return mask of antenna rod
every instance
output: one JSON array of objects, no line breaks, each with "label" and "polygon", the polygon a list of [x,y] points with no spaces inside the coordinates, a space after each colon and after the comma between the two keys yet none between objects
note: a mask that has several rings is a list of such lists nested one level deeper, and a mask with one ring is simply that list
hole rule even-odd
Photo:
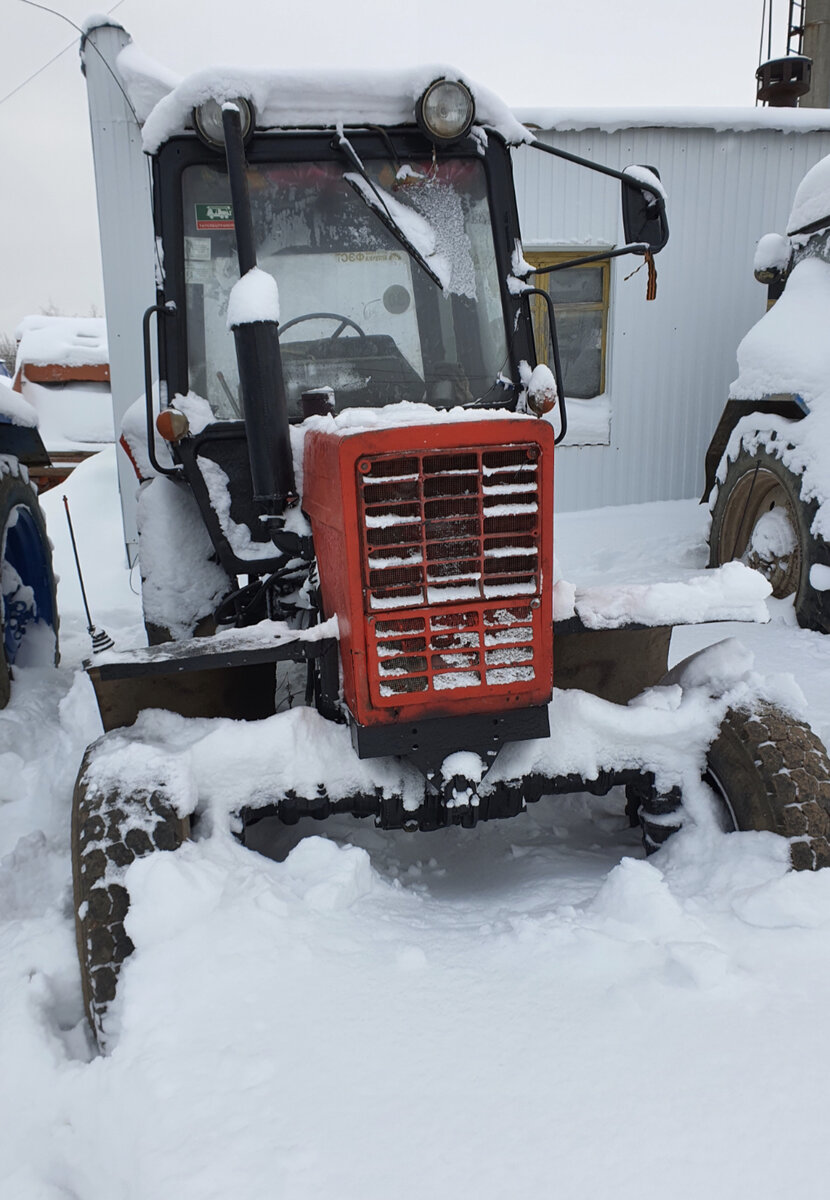
[{"label": "antenna rod", "polygon": [[84,583],[80,561],[67,497],[64,493],[63,498],[70,536],[87,622],[88,632],[92,640],[93,654],[112,648],[115,644],[105,630],[97,630],[92,621]]},{"label": "antenna rod", "polygon": [[88,632],[92,635],[94,627],[92,621],[83,579],[82,571],[67,496],[63,495],[62,499],[64,504],[70,535],[73,552],[88,626]]}]

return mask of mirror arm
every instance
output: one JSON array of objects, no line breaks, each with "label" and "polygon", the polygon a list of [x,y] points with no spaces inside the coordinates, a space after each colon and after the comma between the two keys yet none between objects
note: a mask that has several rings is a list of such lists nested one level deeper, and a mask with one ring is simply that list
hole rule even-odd
[{"label": "mirror arm", "polygon": [[645,182],[636,179],[625,173],[596,162],[581,157],[534,139],[528,144],[532,147],[554,156],[618,180],[627,184],[649,192],[660,205],[662,210],[664,206],[663,197],[657,189]]},{"label": "mirror arm", "polygon": [[558,271],[602,261],[632,253],[644,254],[650,249],[647,243],[629,243],[617,249],[598,253],[539,268],[535,268],[525,274],[535,276],[544,275]]},{"label": "mirror arm", "polygon": [[549,330],[553,360],[554,376],[556,383],[559,405],[561,429],[555,440],[555,444],[559,444],[567,434],[567,414],[563,380],[555,327],[555,321],[553,303],[549,294],[542,289],[534,288],[529,288],[522,292],[523,296],[538,295],[544,299],[547,310]]}]

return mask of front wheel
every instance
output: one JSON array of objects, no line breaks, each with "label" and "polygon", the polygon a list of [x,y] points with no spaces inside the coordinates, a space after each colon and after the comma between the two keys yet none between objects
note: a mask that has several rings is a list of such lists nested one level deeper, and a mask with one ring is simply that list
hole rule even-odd
[{"label": "front wheel", "polygon": [[[808,726],[768,703],[760,703],[751,710],[729,709],[707,754],[707,767],[703,778],[713,794],[721,827],[726,831],[769,831],[789,840],[792,866],[798,870],[814,870],[830,865],[830,760],[823,744]],[[661,796],[648,778],[626,789],[631,811],[637,813],[647,855],[655,852],[683,825],[682,793],[678,787]]]},{"label": "front wheel", "polygon": [[177,850],[189,836],[189,819],[179,817],[164,787],[128,790],[115,786],[99,786],[93,781],[96,744],[88,750],[78,776],[73,799],[71,842],[77,944],[85,1009],[95,1037],[101,1049],[106,1047],[105,1019],[108,1007],[114,999],[121,967],[135,949],[124,924],[131,903],[124,879],[126,869],[135,860],[154,852]]},{"label": "front wheel", "polygon": [[830,762],[824,745],[808,726],[769,704],[761,704],[752,711],[730,710],[722,724],[718,736],[708,752],[705,779],[714,792],[725,830],[767,830],[790,840],[792,865],[796,869],[817,869],[830,865]]}]

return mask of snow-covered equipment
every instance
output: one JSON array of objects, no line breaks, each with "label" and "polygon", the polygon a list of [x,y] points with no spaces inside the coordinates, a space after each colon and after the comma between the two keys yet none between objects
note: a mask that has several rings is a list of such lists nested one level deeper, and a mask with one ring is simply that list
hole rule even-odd
[{"label": "snow-covered equipment", "polygon": [[0,612],[0,708],[5,707],[10,698],[12,677],[15,665],[49,665],[58,662],[58,621],[55,580],[52,568],[52,550],[35,487],[30,481],[28,470],[49,467],[50,460],[39,433],[36,412],[11,388],[11,380],[0,380],[0,587],[3,591]]},{"label": "snow-covered equipment", "polygon": [[[738,563],[686,584],[579,590],[557,578],[553,555],[553,448],[567,427],[553,304],[535,284],[523,256],[511,170],[510,147],[523,143],[613,177],[622,188],[624,244],[613,254],[636,253],[651,263],[668,238],[663,188],[653,167],[614,171],[539,144],[492,93],[442,66],[396,75],[218,69],[179,82],[141,57],[118,25],[89,29],[83,55],[89,84],[115,401],[123,407],[123,444],[139,478],[137,530],[148,648],[99,655],[89,667],[106,733],[87,753],[74,794],[73,845],[78,941],[88,1013],[101,1041],[122,963],[133,950],[127,927],[130,864],[156,850],[175,850],[191,835],[230,821],[239,837],[268,815],[289,823],[341,813],[371,818],[381,827],[424,831],[517,815],[542,796],[582,789],[599,795],[623,784],[650,850],[678,825],[681,799],[700,792],[708,758],[725,826],[770,828],[793,840],[793,864],[811,868],[830,861],[830,763],[808,729],[774,709],[741,653],[730,646],[693,659],[661,686],[674,622],[765,618],[766,581]],[[794,794],[774,786],[755,746],[780,745]],[[539,363],[530,308],[534,296],[545,303],[551,363]],[[142,353],[126,354],[144,325]]]},{"label": "snow-covered equipment", "polygon": [[830,356],[826,332],[830,324],[830,157],[811,167],[797,189],[785,235],[768,234],[759,240],[754,265],[756,278],[769,287],[771,306],[738,346],[739,372],[707,452],[705,498],[711,508],[710,567],[739,558],[768,577],[776,598],[792,597],[796,616],[801,626],[830,633]]},{"label": "snow-covered equipment", "polygon": [[113,441],[106,321],[98,317],[71,317],[39,314],[25,317],[16,329],[17,350],[12,387],[37,414],[39,433],[49,455],[49,465],[32,465],[29,473],[41,492],[63,482],[77,465]]}]

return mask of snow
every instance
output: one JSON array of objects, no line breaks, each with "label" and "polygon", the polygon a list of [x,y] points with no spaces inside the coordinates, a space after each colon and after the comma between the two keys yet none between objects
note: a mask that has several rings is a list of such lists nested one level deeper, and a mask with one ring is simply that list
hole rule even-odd
[{"label": "snow", "polygon": [[[739,374],[729,389],[732,398],[756,400],[775,394],[791,394],[801,400],[808,411],[803,420],[794,421],[774,416],[744,416],[734,429],[718,471],[718,484],[723,482],[729,461],[734,461],[743,449],[753,454],[760,446],[776,457],[800,480],[801,496],[806,501],[817,500],[817,510],[811,530],[826,539],[830,538],[830,461],[826,453],[830,431],[830,346],[826,334],[830,317],[830,264],[823,259],[822,237],[811,239],[807,234],[786,239],[772,233],[761,239],[756,254],[756,267],[785,266],[795,257],[782,295],[740,342],[737,353]],[[830,155],[809,170],[797,188],[787,230],[794,234],[830,215]],[[787,531],[768,528],[760,534],[780,543]],[[713,489],[709,507],[715,504],[718,489]]]},{"label": "snow", "polygon": [[536,410],[540,412],[550,411],[556,403],[558,396],[556,381],[552,371],[546,364],[540,363],[534,368],[526,385],[527,393]]},{"label": "snow", "polygon": [[232,286],[228,301],[227,322],[228,329],[232,329],[236,326],[264,321],[279,322],[279,295],[276,280],[267,272],[254,266]]},{"label": "snow", "polygon": [[211,505],[215,512],[220,526],[233,552],[237,557],[251,561],[280,557],[280,552],[272,541],[254,541],[248,526],[235,521],[231,515],[231,499],[228,475],[217,462],[205,455],[197,455],[198,465],[207,489]]},{"label": "snow", "polygon": [[[416,102],[430,84],[440,77],[459,80],[469,86],[475,101],[477,126],[495,130],[513,145],[529,140],[529,133],[508,108],[493,92],[448,66],[432,64],[406,70],[379,71],[250,68],[219,66],[202,70],[182,80],[157,102],[144,121],[143,143],[146,153],[154,154],[164,141],[190,127],[192,109],[210,98],[220,103],[242,97],[252,100],[258,127],[316,127],[341,129],[349,126],[414,124]],[[148,93],[162,86],[157,67],[151,65],[149,82],[143,81],[132,52],[122,72],[122,56],[134,48],[128,46],[116,63],[141,118]]]},{"label": "snow", "polygon": [[830,465],[825,449],[830,442],[830,346],[826,334],[830,317],[830,265],[817,257],[807,257],[798,262],[789,275],[784,292],[777,302],[746,335],[738,347],[739,376],[731,385],[730,396],[756,400],[770,394],[789,393],[803,397],[810,413],[798,422],[766,414],[759,429],[759,418],[750,415],[741,419],[733,431],[719,473],[719,483],[725,478],[726,460],[734,460],[742,448],[753,452],[760,445],[778,457],[797,476],[801,476],[801,493],[804,500],[816,499],[820,502],[812,531],[830,539]]},{"label": "snow", "polygon": [[177,639],[189,637],[199,621],[212,613],[229,589],[228,576],[216,560],[212,544],[191,491],[168,477],[158,476],[143,483],[138,491],[137,518],[141,573],[148,581],[144,589],[144,613],[147,621],[167,630]]},{"label": "snow", "polygon": [[652,191],[657,193],[663,199],[664,203],[668,201],[668,195],[660,179],[653,170],[643,166],[634,164],[623,168],[623,174],[627,175],[638,183],[643,184]]},{"label": "snow", "polygon": [[805,175],[796,190],[793,205],[787,225],[787,234],[796,234],[816,222],[830,222],[830,156],[827,156],[814,165]]},{"label": "snow", "polygon": [[775,270],[782,271],[786,269],[790,261],[792,250],[789,239],[777,233],[770,233],[762,236],[757,243],[752,267],[755,272]]},{"label": "snow", "polygon": [[810,571],[810,583],[813,588],[818,591],[830,591],[830,568],[822,564],[812,564]]},{"label": "snow", "polygon": [[11,379],[0,375],[0,418],[4,418],[12,424],[32,428],[38,426],[38,415],[35,408],[17,392],[13,391]]},{"label": "snow", "polygon": [[316,430],[343,437],[370,430],[463,422],[479,422],[483,420],[538,420],[534,416],[501,409],[476,409],[472,411],[460,406],[450,409],[441,410],[422,403],[402,402],[375,409],[365,408],[345,409],[335,414],[309,417],[298,427],[292,427],[292,445],[296,470],[298,459],[297,450],[307,432]]},{"label": "snow", "polygon": [[[160,101],[181,82],[181,77],[157,62],[131,42],[123,48],[118,57],[117,68],[124,83],[139,122],[143,122],[155,106]],[[109,23],[106,19],[96,20],[89,28]]]},{"label": "snow", "polygon": [[[282,828],[265,821],[237,845],[223,817],[255,780],[272,787],[286,751],[309,787],[322,774],[359,785],[385,768],[355,759],[347,733],[299,707],[269,719],[267,731],[234,722],[190,722],[153,712],[108,741],[112,774],[163,769],[181,781],[182,805],[205,804],[203,831],[175,855],[158,853],[131,866],[129,932],[137,948],[120,980],[117,1043],[108,1057],[94,1055],[84,1027],[71,914],[68,813],[74,777],[85,746],[101,733],[90,685],[78,668],[90,648],[58,493],[44,497],[60,580],[62,667],[19,672],[11,704],[0,716],[0,1052],[4,1067],[0,1193],[15,1200],[282,1197],[300,1200],[535,1197],[696,1200],[703,1195],[774,1200],[793,1194],[821,1195],[824,1172],[824,1097],[830,1052],[822,1035],[829,982],[830,872],[792,874],[785,843],[770,834],[721,834],[701,790],[692,822],[650,861],[623,816],[623,796],[556,798],[512,820],[430,834],[387,833],[346,818]],[[680,678],[623,710],[580,694],[557,695],[552,746],[563,761],[591,767],[618,748],[632,755],[645,737],[669,773],[694,759],[717,705],[769,673],[768,689],[797,706],[796,675],[816,731],[830,737],[830,639],[796,627],[791,605],[767,601],[772,619],[767,625],[704,624],[675,631],[671,660],[734,637],[679,672]],[[557,555],[581,589],[695,579],[706,563],[705,510],[691,500],[567,514],[557,524]],[[80,466],[67,483],[94,618],[125,648],[141,643],[140,608],[122,561],[113,447]],[[446,765],[474,781],[481,761]],[[538,742],[511,752],[539,756]]]},{"label": "snow", "polygon": [[108,352],[106,322],[104,318],[33,315],[23,319],[15,332],[18,343],[16,371],[25,363],[39,366],[58,365],[73,367],[108,364]]},{"label": "snow", "polygon": [[516,117],[526,125],[548,131],[580,131],[598,129],[607,133],[636,128],[696,128],[713,130],[717,132],[746,132],[772,130],[788,132],[801,132],[830,129],[830,112],[820,108],[774,108],[727,106],[661,106],[620,106],[596,107],[582,106],[534,107],[520,106],[514,110]]},{"label": "snow", "polygon": [[48,384],[33,383],[24,376],[21,381],[23,402],[34,410],[40,434],[46,448],[51,452],[90,451],[113,441],[113,425],[111,392],[108,383],[84,382],[72,382]]},{"label": "snow", "polygon": [[729,620],[763,621],[767,619],[766,599],[771,593],[771,586],[764,577],[739,562],[730,562],[719,568],[685,580],[650,583],[622,584],[575,589],[575,611],[587,628],[600,629],[616,628],[632,622],[648,626]]}]

